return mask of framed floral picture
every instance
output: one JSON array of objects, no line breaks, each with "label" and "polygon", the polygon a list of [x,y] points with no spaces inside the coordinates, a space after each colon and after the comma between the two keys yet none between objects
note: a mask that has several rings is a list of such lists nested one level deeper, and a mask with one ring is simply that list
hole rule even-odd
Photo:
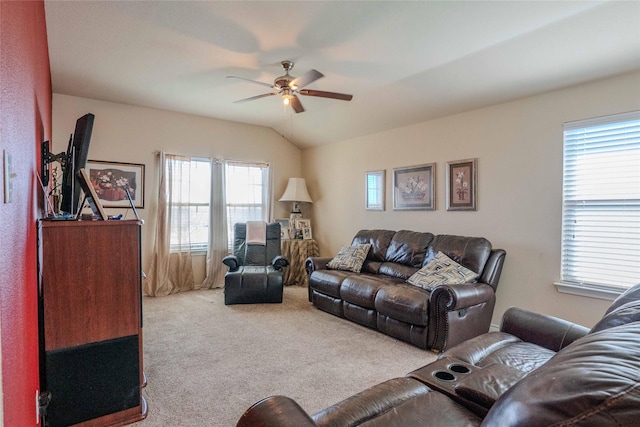
[{"label": "framed floral picture", "polygon": [[407,167],[393,169],[393,210],[435,210],[435,175],[436,163]]},{"label": "framed floral picture", "polygon": [[92,185],[100,201],[105,208],[117,208],[122,207],[126,208],[130,206],[126,190],[128,190],[136,208],[144,208],[144,180],[145,164],[138,164],[88,160],[86,168]]},{"label": "framed floral picture", "polygon": [[448,211],[459,211],[466,210],[473,211],[477,210],[477,158],[447,162],[446,189],[447,195],[446,199],[447,203],[446,207]]}]

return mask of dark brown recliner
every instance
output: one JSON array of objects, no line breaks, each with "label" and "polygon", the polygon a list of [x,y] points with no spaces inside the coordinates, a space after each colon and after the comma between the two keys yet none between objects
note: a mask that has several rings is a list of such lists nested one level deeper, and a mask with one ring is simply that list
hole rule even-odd
[{"label": "dark brown recliner", "polygon": [[225,276],[225,286],[224,291],[225,305],[259,303],[281,303],[283,294],[283,268],[289,265],[288,260],[281,255],[280,224],[272,223],[266,225],[266,244],[248,244],[246,238],[247,223],[235,223],[234,228],[234,236],[233,255],[226,256],[222,261],[229,269]]},{"label": "dark brown recliner", "polygon": [[440,355],[440,359],[401,378],[395,378],[376,385],[311,415],[307,413],[293,400],[284,396],[272,396],[255,404],[245,412],[236,427],[263,426],[294,427],[353,427],[364,425],[368,427],[481,426],[491,427],[578,426],[637,426],[640,417],[640,283],[621,295],[610,307],[599,322],[591,329],[560,319],[513,307],[504,314],[500,332],[487,333],[461,343]]}]

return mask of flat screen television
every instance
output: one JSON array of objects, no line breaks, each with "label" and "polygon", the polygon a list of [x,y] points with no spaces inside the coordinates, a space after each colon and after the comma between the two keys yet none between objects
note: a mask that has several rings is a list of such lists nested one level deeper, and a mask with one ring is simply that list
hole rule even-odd
[{"label": "flat screen television", "polygon": [[68,145],[66,166],[63,172],[62,191],[62,197],[60,210],[64,213],[75,216],[79,209],[81,187],[76,177],[76,172],[86,167],[87,160],[93,125],[95,116],[91,112],[77,119],[74,134]]}]

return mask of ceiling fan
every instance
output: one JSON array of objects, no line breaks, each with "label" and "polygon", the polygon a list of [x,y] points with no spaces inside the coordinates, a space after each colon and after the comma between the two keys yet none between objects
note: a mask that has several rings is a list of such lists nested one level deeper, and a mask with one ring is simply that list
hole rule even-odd
[{"label": "ceiling fan", "polygon": [[273,92],[263,94],[235,101],[233,103],[242,103],[265,97],[276,95],[281,95],[285,105],[290,105],[297,114],[305,111],[297,95],[321,97],[347,101],[351,100],[354,96],[346,94],[308,89],[302,89],[325,75],[313,69],[309,71],[297,78],[290,75],[289,71],[293,69],[294,62],[286,60],[280,63],[285,71],[285,75],[276,78],[273,84],[266,83],[237,76],[227,76],[227,78],[231,78],[243,80],[272,88]]}]

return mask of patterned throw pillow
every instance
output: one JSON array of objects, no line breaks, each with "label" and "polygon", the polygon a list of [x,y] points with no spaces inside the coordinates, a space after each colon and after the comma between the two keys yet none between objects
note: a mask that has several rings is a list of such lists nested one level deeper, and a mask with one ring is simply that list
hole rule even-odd
[{"label": "patterned throw pillow", "polygon": [[327,268],[337,270],[353,271],[354,272],[359,273],[370,249],[371,244],[360,244],[353,246],[343,246],[335,257],[327,264]]},{"label": "patterned throw pillow", "polygon": [[422,288],[427,290],[431,290],[437,286],[442,285],[453,285],[467,283],[472,281],[478,278],[478,274],[457,263],[441,252],[438,252],[434,259],[421,269],[412,275],[407,281],[408,283]]}]

